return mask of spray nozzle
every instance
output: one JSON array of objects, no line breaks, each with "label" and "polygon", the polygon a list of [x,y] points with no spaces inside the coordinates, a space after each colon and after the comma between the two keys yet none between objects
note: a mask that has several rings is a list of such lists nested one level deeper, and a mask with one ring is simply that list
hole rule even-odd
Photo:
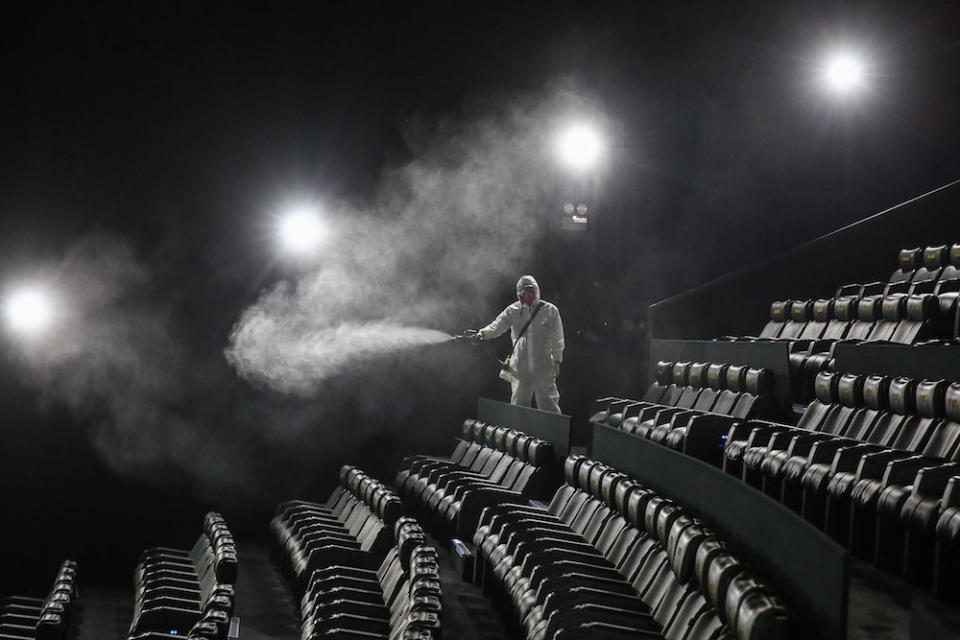
[{"label": "spray nozzle", "polygon": [[453,337],[453,340],[457,342],[462,342],[470,344],[478,344],[481,340],[479,333],[475,330],[467,330],[462,333],[457,335]]}]

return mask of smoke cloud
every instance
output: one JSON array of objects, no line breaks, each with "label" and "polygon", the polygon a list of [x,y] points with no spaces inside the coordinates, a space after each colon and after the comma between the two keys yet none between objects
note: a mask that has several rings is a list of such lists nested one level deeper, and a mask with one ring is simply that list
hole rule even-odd
[{"label": "smoke cloud", "polygon": [[41,400],[49,405],[62,405],[93,424],[93,444],[111,468],[120,473],[136,472],[145,477],[162,468],[167,478],[171,467],[227,479],[217,460],[224,459],[204,426],[193,392],[197,390],[196,363],[176,334],[170,314],[166,310],[149,270],[124,239],[107,234],[85,238],[71,249],[60,264],[50,270],[49,284],[54,298],[53,329],[38,339],[19,340],[13,344],[20,374],[25,383],[41,392]]},{"label": "smoke cloud", "polygon": [[[566,117],[595,111],[572,91],[556,90],[546,99],[515,100],[506,105],[486,105],[464,121],[446,121],[434,126],[410,127],[409,146],[414,157],[403,165],[389,169],[368,203],[328,205],[324,214],[334,240],[321,249],[317,266],[293,282],[283,281],[267,292],[239,316],[224,354],[244,379],[280,392],[306,395],[323,387],[326,381],[378,356],[449,339],[447,333],[464,329],[457,324],[481,311],[477,303],[519,276],[546,230],[555,223],[557,169],[551,144]],[[513,291],[505,290],[503,297],[509,301]]]},{"label": "smoke cloud", "polygon": [[[142,258],[128,241],[113,235],[95,235],[80,240],[59,263],[44,270],[57,297],[55,329],[37,340],[9,340],[17,374],[49,408],[66,407],[90,433],[94,449],[114,472],[157,482],[184,481],[200,495],[217,497],[219,503],[255,498],[268,505],[309,485],[326,465],[341,464],[346,450],[376,443],[392,456],[397,447],[418,447],[449,432],[418,421],[426,413],[447,416],[483,379],[495,379],[496,367],[477,367],[483,355],[460,346],[442,347],[467,321],[500,310],[489,308],[489,300],[513,298],[512,287],[553,220],[555,170],[549,141],[566,114],[590,111],[572,92],[557,91],[550,98],[484,106],[465,119],[409,128],[410,160],[385,171],[379,188],[362,202],[327,203],[324,214],[331,233],[314,267],[268,288],[237,317],[222,354],[198,333],[195,315],[204,311],[160,279],[163,270]],[[201,299],[208,275],[196,273],[187,287]],[[250,383],[272,393],[250,394]],[[309,399],[292,404],[285,395]]]}]

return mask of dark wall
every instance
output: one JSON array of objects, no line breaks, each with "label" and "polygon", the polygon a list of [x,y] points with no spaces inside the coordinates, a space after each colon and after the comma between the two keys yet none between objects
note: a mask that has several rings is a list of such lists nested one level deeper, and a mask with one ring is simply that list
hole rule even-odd
[{"label": "dark wall", "polygon": [[[831,297],[840,284],[886,280],[897,267],[899,249],[960,242],[960,180],[802,245],[778,257],[742,271],[725,276],[651,306],[648,317],[649,339],[709,339],[723,335],[757,335],[769,318],[769,305],[773,300]],[[709,224],[704,224],[704,232],[709,233]]]}]

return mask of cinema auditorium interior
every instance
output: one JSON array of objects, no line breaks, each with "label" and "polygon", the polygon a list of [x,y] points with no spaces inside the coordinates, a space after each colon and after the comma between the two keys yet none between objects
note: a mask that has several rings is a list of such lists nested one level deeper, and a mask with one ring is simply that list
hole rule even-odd
[{"label": "cinema auditorium interior", "polygon": [[[325,2],[247,11],[214,3],[133,4],[122,10],[14,6],[1,16],[8,108],[0,154],[0,487],[0,640],[871,640],[960,638],[960,178],[957,13],[888,2],[841,14],[745,4],[643,2],[602,10],[524,3],[448,15],[394,3],[336,8]],[[532,363],[545,326],[557,322],[551,350],[561,413],[512,402],[506,371]],[[505,306],[538,321],[497,339],[490,328]],[[830,53],[836,23],[860,46],[824,65],[807,61]]]}]

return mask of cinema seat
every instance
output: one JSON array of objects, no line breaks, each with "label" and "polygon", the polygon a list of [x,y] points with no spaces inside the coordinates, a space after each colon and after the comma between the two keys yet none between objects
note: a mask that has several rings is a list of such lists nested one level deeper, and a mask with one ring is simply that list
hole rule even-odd
[{"label": "cinema seat", "polygon": [[[764,488],[763,464],[768,456],[785,457],[787,449],[795,436],[817,434],[824,425],[833,425],[828,420],[835,408],[839,375],[822,371],[816,378],[815,387],[816,399],[807,406],[796,427],[790,427],[786,425],[775,426],[772,430],[765,425],[760,427],[762,433],[767,433],[771,436],[758,445],[752,433],[745,433],[745,429],[732,430],[728,437],[728,455],[733,456],[737,448],[742,450],[742,479],[757,488]],[[755,443],[746,448],[730,446],[735,442],[752,439]]]},{"label": "cinema seat", "polygon": [[501,505],[485,509],[474,538],[479,558],[475,577],[504,613],[514,619],[524,638],[592,638],[594,629],[605,634],[596,637],[705,638],[787,638],[792,621],[786,607],[766,582],[754,574],[704,524],[684,512],[682,506],[656,494],[615,469],[580,456],[571,456],[564,462],[564,482],[545,510],[528,505]]},{"label": "cinema seat", "polygon": [[61,565],[46,599],[15,596],[7,597],[0,600],[0,638],[12,640],[61,640],[65,638],[77,595],[77,563],[71,560],[65,560]]},{"label": "cinema seat", "polygon": [[453,534],[468,536],[476,527],[476,522],[485,506],[504,502],[519,502],[548,497],[556,487],[556,458],[551,443],[511,429],[502,440],[494,444],[502,450],[502,455],[494,466],[488,466],[479,472],[454,471],[438,474],[435,481],[428,485],[423,492],[412,496],[412,503],[431,525],[436,536],[441,539],[447,539]]},{"label": "cinema seat", "polygon": [[403,459],[395,481],[397,487],[405,486],[409,474],[417,474],[421,469],[445,464],[466,467],[470,466],[483,447],[485,434],[488,429],[488,425],[481,421],[467,418],[462,424],[460,437],[456,439],[456,444],[454,450],[448,458],[440,458],[432,456],[422,455],[409,456]]},{"label": "cinema seat", "polygon": [[275,558],[291,578],[291,586],[299,602],[302,639],[379,637],[413,639],[442,637],[442,599],[436,550],[427,544],[423,531],[413,518],[402,516],[399,498],[380,482],[348,464],[341,469],[338,486],[324,503],[293,501],[280,504],[270,528],[276,541]]},{"label": "cinema seat", "polygon": [[850,496],[852,504],[850,538],[851,549],[871,559],[878,559],[876,540],[876,511],[879,497],[885,489],[910,483],[923,463],[917,454],[922,452],[942,419],[944,396],[947,384],[942,381],[924,381],[916,383],[916,391],[908,406],[899,405],[895,396],[900,378],[891,383],[891,409],[898,412],[905,409],[906,415],[890,448],[866,454],[859,461]]},{"label": "cinema seat", "polygon": [[202,533],[191,550],[163,547],[150,548],[143,552],[134,574],[134,613],[129,632],[131,637],[150,632],[225,638],[234,606],[234,585],[238,571],[238,557],[235,542],[222,516],[212,511],[205,516]]},{"label": "cinema seat", "polygon": [[376,637],[405,638],[439,638],[441,630],[442,602],[438,560],[435,549],[425,544],[426,540],[418,524],[411,518],[403,517],[398,520],[394,528],[396,543],[385,555],[383,560],[375,570],[342,565],[327,567],[314,572],[305,591],[300,599],[301,639],[355,637],[347,634],[372,634]]},{"label": "cinema seat", "polygon": [[331,563],[342,562],[370,569],[379,564],[377,556],[383,554],[392,542],[391,531],[393,525],[402,514],[401,500],[382,483],[354,467],[344,466],[340,473],[340,483],[346,491],[341,492],[333,509],[322,504],[299,501],[281,504],[271,526],[276,541],[275,558],[281,562],[292,588],[300,593],[314,570]]}]

